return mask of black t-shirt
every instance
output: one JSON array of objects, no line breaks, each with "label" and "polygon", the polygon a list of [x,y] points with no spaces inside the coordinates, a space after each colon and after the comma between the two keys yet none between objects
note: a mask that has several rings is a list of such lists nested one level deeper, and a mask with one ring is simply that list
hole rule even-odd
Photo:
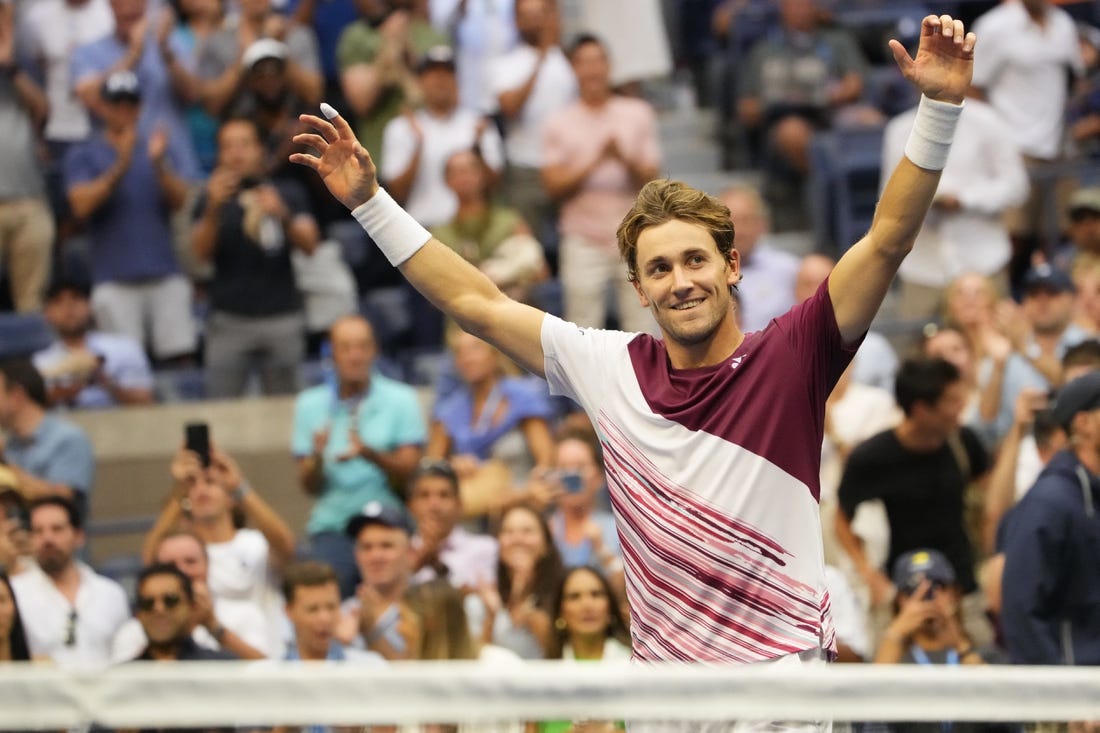
[{"label": "black t-shirt", "polygon": [[[209,286],[210,302],[213,311],[252,317],[283,315],[302,309],[302,299],[296,284],[290,256],[292,244],[284,228],[275,222],[259,225],[260,237],[255,238],[246,233],[244,210],[251,190],[243,190],[223,204],[217,213],[217,231],[213,263],[214,273]],[[306,194],[298,183],[284,179],[266,181],[275,187],[292,217],[301,213],[310,213]],[[206,205],[206,197],[204,193],[196,203],[195,218],[202,216]]]},{"label": "black t-shirt", "polygon": [[978,437],[966,427],[959,434],[969,462],[970,475],[964,478],[959,460],[949,444],[929,453],[914,453],[903,447],[892,429],[878,434],[856,447],[849,457],[839,488],[840,509],[851,519],[861,502],[878,499],[884,502],[890,529],[890,550],[885,571],[889,576],[896,558],[907,551],[920,548],[938,549],[952,563],[959,583],[965,594],[975,590],[974,561],[964,521],[964,494],[968,480],[984,473],[988,467],[988,457]]}]

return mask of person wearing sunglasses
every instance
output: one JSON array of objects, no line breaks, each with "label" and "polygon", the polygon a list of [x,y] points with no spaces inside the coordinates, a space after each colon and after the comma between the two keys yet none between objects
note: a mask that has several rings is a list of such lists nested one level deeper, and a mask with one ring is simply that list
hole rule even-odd
[{"label": "person wearing sunglasses", "polygon": [[199,646],[192,637],[195,597],[190,579],[177,566],[157,563],[146,567],[138,577],[135,604],[135,615],[141,624],[148,640],[147,645],[135,661],[203,661],[236,659],[235,655],[223,650],[212,650]]}]

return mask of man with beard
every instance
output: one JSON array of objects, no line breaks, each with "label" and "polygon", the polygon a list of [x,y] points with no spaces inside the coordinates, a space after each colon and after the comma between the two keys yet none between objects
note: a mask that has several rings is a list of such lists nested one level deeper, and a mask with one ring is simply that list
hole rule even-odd
[{"label": "man with beard", "polygon": [[11,584],[23,617],[26,634],[32,655],[48,657],[59,666],[109,662],[112,637],[130,616],[128,602],[124,591],[117,583],[96,573],[76,557],[85,539],[80,515],[72,501],[56,496],[36,500],[30,506],[30,517],[32,553],[38,566],[11,578]]},{"label": "man with beard", "polygon": [[112,334],[93,330],[89,286],[73,280],[59,280],[50,287],[46,295],[45,315],[58,337],[51,345],[33,356],[33,362],[46,381],[50,404],[82,408],[100,408],[153,402],[153,378],[147,357],[139,344],[123,334]]}]

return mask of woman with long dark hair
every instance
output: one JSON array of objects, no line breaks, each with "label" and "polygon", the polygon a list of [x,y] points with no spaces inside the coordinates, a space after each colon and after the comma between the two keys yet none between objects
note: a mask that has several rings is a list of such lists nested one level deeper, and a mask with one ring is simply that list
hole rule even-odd
[{"label": "woman with long dark hair", "polygon": [[8,576],[0,570],[0,662],[23,661],[30,661],[30,655],[23,625],[14,594]]}]

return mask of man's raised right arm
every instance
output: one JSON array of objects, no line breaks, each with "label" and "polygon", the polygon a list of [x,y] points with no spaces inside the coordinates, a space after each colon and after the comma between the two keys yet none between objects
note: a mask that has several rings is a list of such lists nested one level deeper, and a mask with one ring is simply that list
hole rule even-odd
[{"label": "man's raised right arm", "polygon": [[368,152],[356,139],[348,123],[327,105],[321,105],[331,122],[308,114],[299,118],[313,130],[295,136],[294,142],[313,148],[319,155],[296,153],[290,156],[291,161],[311,168],[317,172],[333,195],[349,208],[393,264],[397,266],[414,287],[467,331],[493,344],[532,373],[543,376],[544,370],[541,330],[545,313],[507,297],[486,276],[448,247],[434,238],[410,216],[378,185],[376,170]]}]

